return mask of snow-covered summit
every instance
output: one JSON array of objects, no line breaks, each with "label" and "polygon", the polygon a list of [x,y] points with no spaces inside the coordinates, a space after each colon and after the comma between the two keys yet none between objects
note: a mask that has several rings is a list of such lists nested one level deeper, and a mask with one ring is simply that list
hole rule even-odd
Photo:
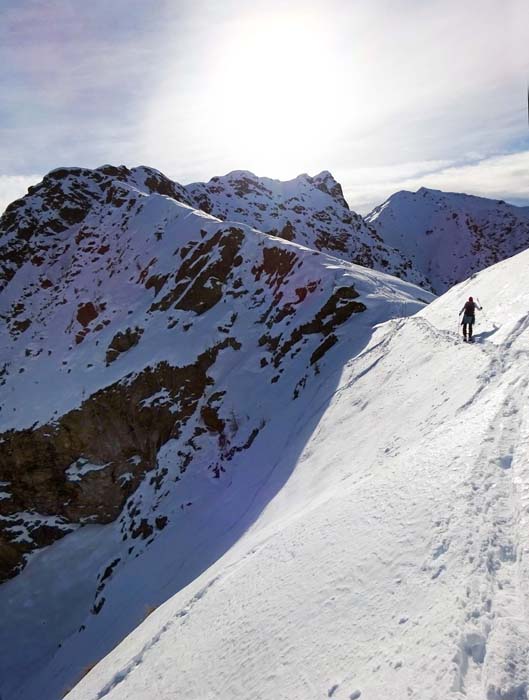
[{"label": "snow-covered summit", "polygon": [[[64,232],[73,226],[81,224],[94,209],[112,205],[117,206],[134,190],[140,195],[155,194],[165,195],[180,202],[191,204],[184,189],[155,169],[142,166],[130,169],[124,166],[105,165],[93,170],[79,167],[57,168],[46,175],[41,182],[29,188],[27,196],[11,203],[0,218],[0,291],[22,265],[33,257],[35,261],[48,259],[53,239],[59,239]],[[78,240],[70,242],[72,246],[80,244]]]},{"label": "snow-covered summit", "polygon": [[422,187],[417,192],[401,191],[396,193],[366,216],[366,222],[377,231],[388,245],[393,246],[411,259],[414,268],[425,275],[436,292],[440,293],[474,273],[523,250],[529,246],[529,207],[518,207],[501,201],[459,193],[448,193]]},{"label": "snow-covered summit", "polygon": [[428,288],[428,284],[423,275],[415,270],[406,255],[387,244],[373,229],[366,225],[361,216],[350,210],[340,185],[327,170],[313,176],[303,174],[289,181],[281,181],[255,175],[247,171],[234,171],[224,176],[214,177],[207,183],[196,183],[186,186],[186,190],[197,207],[223,220],[241,221],[269,234],[307,246],[371,268],[384,271]]},{"label": "snow-covered summit", "polygon": [[41,183],[29,189],[28,196],[9,205],[0,221],[0,241],[5,245],[9,236],[12,240],[12,249],[9,254],[5,250],[0,263],[0,287],[21,258],[35,251],[29,240],[36,233],[59,232],[75,222],[80,222],[94,202],[106,202],[120,197],[123,190],[132,188],[144,194],[158,193],[224,220],[244,223],[270,235],[274,235],[370,268],[386,272],[429,289],[430,285],[424,275],[415,269],[406,255],[386,243],[374,229],[366,224],[362,217],[349,209],[341,186],[328,170],[313,176],[302,174],[287,182],[258,176],[246,170],[235,170],[224,176],[215,176],[208,182],[181,186],[153,168],[104,165],[94,170],[83,168],[58,168],[46,175]]}]

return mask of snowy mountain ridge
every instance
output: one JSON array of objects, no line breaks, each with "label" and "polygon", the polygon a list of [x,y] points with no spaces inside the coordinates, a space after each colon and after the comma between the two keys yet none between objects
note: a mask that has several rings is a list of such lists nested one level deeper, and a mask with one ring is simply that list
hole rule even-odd
[{"label": "snowy mountain ridge", "polygon": [[[110,179],[121,183],[121,187],[131,186],[145,192],[156,192],[209,213],[220,219],[245,223],[263,232],[322,251],[361,265],[389,273],[428,288],[428,284],[423,275],[413,269],[409,260],[399,251],[386,245],[375,230],[367,225],[361,216],[350,210],[340,185],[327,170],[313,177],[304,174],[286,182],[264,177],[258,177],[249,171],[237,170],[222,176],[213,177],[208,183],[195,183],[183,186],[171,180],[155,169],[143,166],[130,168],[107,165],[93,170],[82,168],[58,168],[45,176],[44,182],[54,182],[56,186],[48,188],[48,202],[40,202],[37,186],[29,188],[30,201],[27,197],[11,203],[4,214],[4,229],[11,230],[13,220],[20,228],[20,238],[28,237],[28,232],[43,225],[61,228],[65,222],[50,213],[66,194],[69,201],[63,212],[67,223],[75,223],[75,217],[82,216],[83,202],[96,177],[103,190],[110,186]],[[6,263],[15,262],[21,246],[20,242]],[[64,192],[61,187],[67,180],[66,173],[71,180]]]},{"label": "snowy mountain ridge", "polygon": [[529,247],[529,207],[514,206],[501,201],[459,193],[449,193],[422,187],[416,192],[401,191],[396,193],[366,216],[366,222],[377,231],[387,244],[396,248],[412,260],[413,268],[425,275],[434,292],[441,293],[475,273]]},{"label": "snowy mountain ridge", "polygon": [[[526,405],[529,340],[529,297],[525,283],[529,250],[478,273],[437,299],[409,283],[324,252],[341,234],[317,251],[305,224],[328,209],[330,234],[337,216],[347,216],[331,175],[301,176],[290,183],[264,182],[244,170],[185,189],[151,168],[98,167],[54,170],[22,200],[12,204],[0,221],[0,382],[4,396],[0,413],[0,656],[0,697],[18,700],[57,699],[71,689],[68,699],[144,700],[151,697],[296,699],[309,697],[453,700],[523,700],[529,693],[528,540],[527,532],[529,416]],[[457,313],[469,293],[482,301],[474,346],[460,343]],[[264,228],[290,206],[301,215],[292,242],[257,230],[252,216],[259,211]],[[368,240],[358,222],[357,253]]]},{"label": "snowy mountain ridge", "polygon": [[[529,688],[529,543],[527,510],[529,505],[529,415],[525,399],[529,382],[526,367],[529,351],[529,294],[523,281],[529,258],[527,251],[487,269],[454,288],[412,318],[392,320],[380,326],[366,347],[347,361],[337,387],[322,381],[313,403],[327,406],[304,442],[291,475],[288,450],[274,468],[276,479],[285,467],[290,476],[279,491],[260,494],[268,504],[228,552],[155,612],[77,685],[67,700],[147,698],[150,692],[193,698],[382,698],[448,700],[499,700],[526,698]],[[462,344],[454,323],[461,300],[473,293],[484,305],[473,346]]]},{"label": "snowy mountain ridge", "polygon": [[310,248],[322,251],[361,265],[386,272],[428,288],[428,284],[423,275],[415,271],[407,257],[398,250],[387,245],[374,229],[368,226],[361,216],[350,210],[340,185],[328,171],[324,171],[313,177],[304,174],[285,182],[264,177],[259,177],[248,171],[234,171],[224,176],[214,177],[207,183],[196,183],[184,186],[192,201],[201,209],[223,220],[241,221],[266,233],[297,242]]},{"label": "snowy mountain ridge", "polygon": [[264,495],[288,478],[288,469],[275,470],[284,453],[291,451],[289,470],[295,468],[295,454],[325,406],[314,403],[320,384],[336,385],[345,359],[361,351],[379,322],[421,309],[433,296],[406,282],[267,234],[241,223],[222,221],[190,206],[188,194],[152,169],[107,166],[94,170],[64,168],[52,172],[23,199],[9,206],[1,220],[0,368],[3,399],[0,414],[0,572],[1,656],[0,695],[18,700],[59,696],[81,676],[83,668],[110,652],[144,617],[146,608],[155,607],[190,582],[229,549],[265,506]]}]

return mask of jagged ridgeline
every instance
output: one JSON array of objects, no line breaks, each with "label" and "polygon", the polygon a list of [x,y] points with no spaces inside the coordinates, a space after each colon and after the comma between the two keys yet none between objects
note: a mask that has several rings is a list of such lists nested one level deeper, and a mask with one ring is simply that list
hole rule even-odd
[{"label": "jagged ridgeline", "polygon": [[[274,416],[279,403],[299,400],[339,340],[341,328],[356,316],[370,316],[359,328],[401,313],[405,307],[419,308],[427,294],[406,283],[388,284],[388,278],[274,236],[265,235],[242,223],[223,222],[196,207],[206,208],[207,186],[183,188],[153,169],[105,166],[95,170],[68,168],[52,171],[22,199],[10,204],[0,221],[0,313],[2,339],[0,361],[1,406],[0,415],[0,579],[7,579],[23,567],[27,554],[87,523],[107,523],[119,517],[123,541],[151,540],[168,522],[160,507],[167,483],[176,484],[193,468],[207,479],[222,479],[235,455],[248,450]],[[262,192],[299,234],[286,236],[306,243],[312,215],[298,220],[285,211],[308,206],[309,190],[317,194],[316,213],[339,207],[359,230],[360,224],[346,206],[339,187],[326,174],[319,179],[303,176],[284,193]],[[314,222],[314,248],[338,250],[347,257],[363,256],[358,229],[352,242],[342,231],[334,242]],[[154,496],[147,513],[132,496],[146,475]],[[175,447],[170,466],[159,466],[158,453],[168,442]],[[276,234],[286,228],[278,213]],[[374,265],[381,251],[377,248],[368,262]],[[383,288],[383,309],[377,301],[378,290]],[[249,409],[249,397],[259,397]]]}]

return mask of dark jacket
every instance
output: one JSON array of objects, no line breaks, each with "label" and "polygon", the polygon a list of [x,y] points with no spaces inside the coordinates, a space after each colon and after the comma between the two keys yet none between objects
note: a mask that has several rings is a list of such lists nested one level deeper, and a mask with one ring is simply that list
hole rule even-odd
[{"label": "dark jacket", "polygon": [[460,315],[464,312],[464,318],[470,319],[466,322],[475,322],[475,309],[481,310],[482,307],[480,307],[473,301],[467,301],[459,313]]}]

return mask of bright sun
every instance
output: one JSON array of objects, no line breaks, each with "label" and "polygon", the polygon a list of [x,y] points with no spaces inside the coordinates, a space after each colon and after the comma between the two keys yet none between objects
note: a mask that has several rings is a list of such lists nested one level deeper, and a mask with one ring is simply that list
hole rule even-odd
[{"label": "bright sun", "polygon": [[339,69],[334,55],[331,37],[320,17],[283,16],[271,18],[255,17],[240,21],[220,41],[212,58],[213,67],[207,90],[210,109],[214,109],[217,132],[213,137],[228,145],[237,154],[239,162],[260,173],[272,173],[278,177],[287,177],[299,173],[316,140],[321,150],[324,140],[333,138],[333,128],[342,115],[334,113],[340,91]]}]

